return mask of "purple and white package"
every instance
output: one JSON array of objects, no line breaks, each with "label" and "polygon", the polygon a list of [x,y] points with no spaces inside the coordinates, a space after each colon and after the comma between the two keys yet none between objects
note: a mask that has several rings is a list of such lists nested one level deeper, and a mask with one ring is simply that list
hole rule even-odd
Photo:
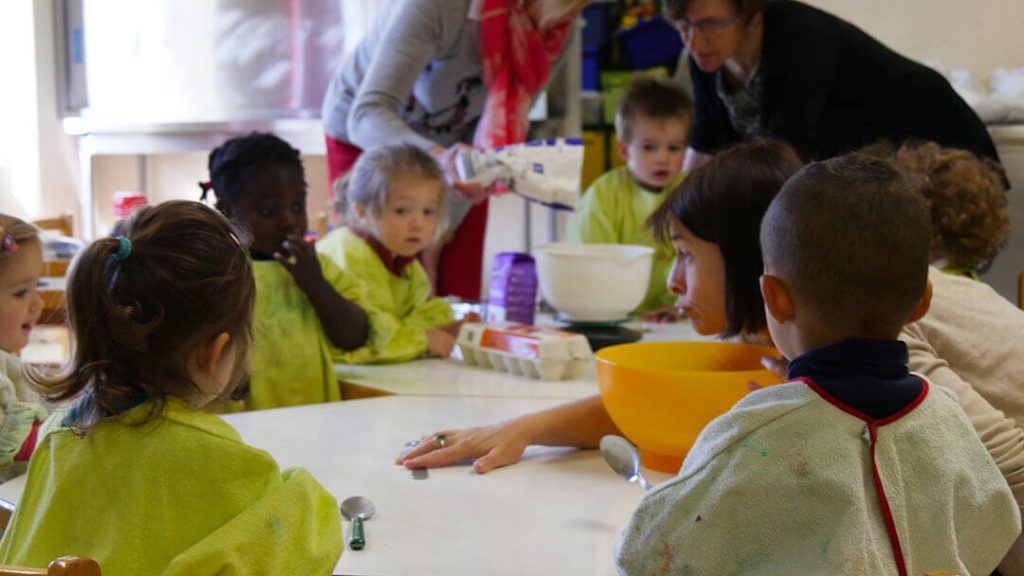
[{"label": "purple and white package", "polygon": [[495,255],[490,284],[486,321],[490,323],[497,322],[512,322],[529,325],[533,324],[536,305],[537,285],[536,265],[533,257],[525,253],[505,252]]}]

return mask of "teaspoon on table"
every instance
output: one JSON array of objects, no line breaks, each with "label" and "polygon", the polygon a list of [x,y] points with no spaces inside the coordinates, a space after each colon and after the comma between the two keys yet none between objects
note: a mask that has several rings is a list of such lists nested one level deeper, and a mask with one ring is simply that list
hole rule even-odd
[{"label": "teaspoon on table", "polygon": [[350,549],[355,550],[362,550],[365,546],[366,542],[363,525],[363,522],[373,516],[375,512],[375,507],[369,499],[361,496],[353,496],[345,499],[341,504],[340,510],[343,517],[351,522],[351,526],[349,544]]},{"label": "teaspoon on table", "polygon": [[603,458],[614,471],[631,482],[638,482],[645,491],[650,489],[651,485],[642,474],[640,457],[636,447],[625,438],[617,435],[604,435],[599,444]]}]

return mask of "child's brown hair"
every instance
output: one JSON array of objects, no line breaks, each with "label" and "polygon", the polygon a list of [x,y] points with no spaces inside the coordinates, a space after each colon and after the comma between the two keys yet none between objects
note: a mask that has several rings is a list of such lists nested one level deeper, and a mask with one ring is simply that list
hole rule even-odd
[{"label": "child's brown hair", "polygon": [[1009,233],[1009,219],[1006,192],[1002,185],[1002,169],[991,160],[979,158],[969,151],[943,147],[933,142],[903,144],[894,155],[897,165],[908,173],[928,202],[931,212],[933,231],[931,250],[931,260],[945,259],[949,266],[969,270],[976,270],[985,266],[995,257]]},{"label": "child's brown hair", "polygon": [[39,241],[38,230],[35,226],[8,214],[0,213],[0,274],[21,247]]},{"label": "child's brown hair", "polygon": [[226,217],[198,202],[172,201],[138,210],[130,219],[117,223],[114,236],[95,240],[77,255],[69,272],[67,292],[68,319],[74,339],[72,358],[61,375],[50,378],[34,376],[35,386],[53,402],[80,396],[64,423],[85,432],[104,417],[116,415],[148,400],[155,400],[147,420],[163,410],[168,395],[187,399],[198,391],[195,379],[195,351],[221,333],[229,333],[236,360],[235,369],[224,393],[230,393],[244,381],[255,288],[249,257]]},{"label": "child's brown hair", "polygon": [[689,123],[692,116],[693,105],[691,97],[683,86],[667,78],[643,75],[634,78],[626,89],[618,105],[615,124],[617,138],[625,144],[630,141],[636,120],[640,117],[657,121],[674,119]]},{"label": "child's brown hair", "polygon": [[742,333],[756,333],[766,327],[764,307],[757,280],[763,272],[761,252],[755,249],[759,241],[759,224],[766,209],[785,182],[804,165],[794,148],[781,141],[770,139],[754,139],[734,146],[715,155],[710,162],[691,172],[665,199],[649,218],[648,223],[657,240],[668,242],[671,223],[676,220],[699,238],[717,245],[722,254],[725,271],[726,324],[722,336],[730,337]]}]

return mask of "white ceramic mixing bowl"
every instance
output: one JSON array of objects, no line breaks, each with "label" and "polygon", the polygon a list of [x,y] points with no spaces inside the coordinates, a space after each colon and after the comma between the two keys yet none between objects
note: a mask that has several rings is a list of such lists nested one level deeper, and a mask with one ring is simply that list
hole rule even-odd
[{"label": "white ceramic mixing bowl", "polygon": [[651,272],[654,249],[636,245],[555,243],[534,249],[540,287],[543,297],[569,321],[621,321],[640,304],[646,294]]}]

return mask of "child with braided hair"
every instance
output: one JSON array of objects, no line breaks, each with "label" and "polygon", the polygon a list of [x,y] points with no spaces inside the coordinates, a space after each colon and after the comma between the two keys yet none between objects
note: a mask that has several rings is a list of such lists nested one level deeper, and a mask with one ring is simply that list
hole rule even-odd
[{"label": "child with braided hair", "polygon": [[258,409],[341,400],[333,368],[332,355],[365,347],[371,334],[367,313],[357,304],[365,299],[365,286],[357,277],[344,271],[303,238],[308,226],[306,211],[307,184],[299,152],[274,134],[254,133],[230,139],[212,151],[209,157],[210,182],[203,183],[203,200],[211,190],[216,196],[216,208],[247,234],[257,288],[253,327],[254,341],[247,409]]}]

